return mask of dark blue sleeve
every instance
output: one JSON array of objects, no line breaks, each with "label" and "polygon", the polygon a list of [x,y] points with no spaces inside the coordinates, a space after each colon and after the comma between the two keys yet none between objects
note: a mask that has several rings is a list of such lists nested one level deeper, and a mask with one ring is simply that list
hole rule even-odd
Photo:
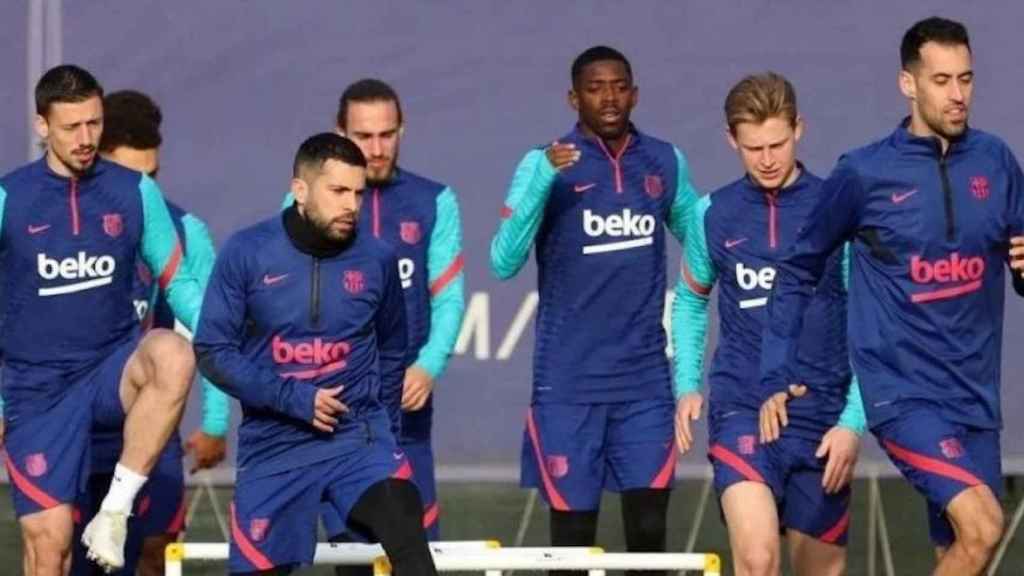
[{"label": "dark blue sleeve", "polygon": [[381,399],[388,411],[392,422],[392,430],[397,439],[401,429],[401,398],[407,359],[407,336],[405,303],[398,275],[398,263],[395,255],[390,255],[384,266],[383,276],[384,280],[381,304],[375,316],[375,329],[378,345],[378,355],[381,378]]},{"label": "dark blue sleeve", "polygon": [[244,354],[242,348],[247,320],[247,293],[249,284],[244,242],[232,240],[217,260],[209,282],[194,342],[194,347],[202,375],[228,394],[238,399],[244,408],[276,412],[310,424],[313,419],[314,400],[317,388],[307,382],[290,378],[281,378],[272,370],[258,365]]},{"label": "dark blue sleeve", "polygon": [[[1024,175],[1018,162],[1012,152],[1007,147],[1005,151],[1008,176],[1007,207],[1007,236],[1011,237],[1024,235]],[[1024,277],[1021,273],[1011,269],[1010,274],[1015,292],[1020,296],[1024,296]]]},{"label": "dark blue sleeve", "polygon": [[817,203],[799,229],[795,243],[776,264],[776,275],[766,311],[768,316],[762,339],[761,367],[765,398],[777,392],[786,390],[789,384],[795,383],[797,349],[804,313],[814,288],[823,274],[828,257],[857,231],[863,196],[861,180],[854,168],[842,158],[839,164],[822,186]]}]

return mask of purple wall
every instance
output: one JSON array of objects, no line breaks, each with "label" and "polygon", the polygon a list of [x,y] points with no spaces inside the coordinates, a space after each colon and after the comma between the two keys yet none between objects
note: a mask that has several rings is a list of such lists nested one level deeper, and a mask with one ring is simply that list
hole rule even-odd
[{"label": "purple wall", "polygon": [[[936,12],[964,20],[973,32],[978,74],[974,125],[1000,133],[1018,152],[1024,152],[1024,116],[1017,111],[1024,78],[1019,27],[1024,5],[1012,1],[971,4],[960,2],[806,2],[791,0],[751,2],[430,2],[165,2],[161,1],[64,3],[63,59],[92,69],[108,89],[139,88],[156,96],[164,108],[166,145],[161,178],[167,194],[209,221],[217,239],[274,211],[288,182],[292,153],[304,136],[330,127],[338,95],[347,82],[370,74],[392,82],[403,97],[407,122],[402,164],[455,187],[464,212],[468,292],[489,295],[489,359],[474,358],[474,345],[454,360],[438,391],[436,451],[443,465],[517,464],[523,413],[528,400],[532,337],[530,327],[507,360],[494,359],[512,319],[535,280],[532,264],[514,281],[500,285],[488,275],[487,248],[512,169],[527,147],[552,140],[575,120],[565,101],[571,59],[596,42],[617,46],[631,58],[642,97],[634,118],[640,128],[674,142],[688,155],[697,186],[705,192],[739,175],[739,164],[722,137],[722,103],[726,91],[742,74],[772,68],[794,81],[808,125],[801,156],[809,168],[823,175],[842,151],[887,134],[907,111],[896,85],[899,35],[915,20]],[[5,135],[0,153],[5,170],[24,158],[23,39],[17,26],[7,25],[0,62],[15,82],[0,87],[9,111],[0,118]],[[1024,357],[1007,354],[1004,407],[1013,411],[1024,405],[1018,376],[1024,372]],[[1006,342],[1019,342],[1024,336],[1024,302],[1010,298]],[[1008,418],[1005,452],[1024,457],[1024,423]],[[0,10],[6,22],[25,21],[14,2]]]}]

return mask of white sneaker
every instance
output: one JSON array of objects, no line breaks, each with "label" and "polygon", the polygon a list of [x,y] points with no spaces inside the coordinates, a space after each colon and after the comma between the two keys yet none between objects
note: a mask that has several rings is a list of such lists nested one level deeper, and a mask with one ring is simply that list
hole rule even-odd
[{"label": "white sneaker", "polygon": [[81,542],[87,549],[87,558],[97,563],[105,572],[109,573],[124,567],[124,548],[127,532],[127,514],[100,510],[86,527],[81,538]]}]

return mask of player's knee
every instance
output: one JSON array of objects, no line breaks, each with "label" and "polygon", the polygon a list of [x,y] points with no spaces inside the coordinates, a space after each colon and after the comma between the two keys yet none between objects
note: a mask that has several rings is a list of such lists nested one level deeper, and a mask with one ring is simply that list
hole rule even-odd
[{"label": "player's knee", "polygon": [[989,559],[1002,538],[1004,528],[1002,511],[996,502],[990,503],[986,502],[975,508],[974,513],[960,519],[957,523],[957,538],[958,542],[966,554],[977,565],[983,565]]},{"label": "player's knee", "polygon": [[195,357],[191,344],[183,337],[169,330],[153,330],[146,337],[143,348],[147,363],[151,367],[152,373],[148,383],[165,388],[165,392],[186,396],[190,387],[196,364]]},{"label": "player's knee", "polygon": [[36,564],[43,563],[48,565],[61,566],[66,558],[70,556],[71,540],[71,535],[53,524],[40,522],[23,525],[23,533],[26,543],[26,548],[31,551],[31,555],[35,560]]},{"label": "player's knee", "polygon": [[778,546],[774,546],[767,543],[749,542],[738,549],[734,558],[737,564],[737,574],[745,576],[771,576],[778,574],[780,563]]}]

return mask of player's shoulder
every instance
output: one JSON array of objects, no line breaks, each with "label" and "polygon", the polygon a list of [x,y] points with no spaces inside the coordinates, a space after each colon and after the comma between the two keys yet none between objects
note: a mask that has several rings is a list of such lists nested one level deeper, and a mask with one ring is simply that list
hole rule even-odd
[{"label": "player's shoulder", "polygon": [[100,180],[105,188],[110,188],[119,191],[123,189],[137,194],[140,191],[142,184],[148,180],[154,184],[156,183],[140,172],[131,169],[114,162],[99,157],[93,169],[95,177]]},{"label": "player's shoulder", "polygon": [[989,155],[1001,160],[1015,158],[1011,148],[1002,138],[992,133],[978,129],[971,128],[966,132],[964,140],[970,150]]},{"label": "player's shoulder", "polygon": [[285,234],[282,215],[279,213],[237,231],[230,235],[226,241],[219,257],[230,258],[246,257],[247,255],[264,253],[268,245],[280,239]]},{"label": "player's shoulder", "polygon": [[447,188],[445,184],[421,175],[412,171],[402,168],[398,168],[396,175],[397,183],[404,187],[408,187],[424,194],[430,195],[431,198],[435,197]]},{"label": "player's shoulder", "polygon": [[714,190],[706,196],[708,205],[707,210],[712,211],[719,212],[724,210],[726,214],[734,215],[744,213],[736,207],[742,201],[750,186],[746,176],[742,176]]},{"label": "player's shoulder", "polygon": [[29,186],[41,174],[40,165],[41,161],[36,161],[21,166],[0,177],[0,184],[8,194],[14,193]]},{"label": "player's shoulder", "polygon": [[387,265],[397,261],[397,253],[391,244],[370,234],[362,233],[357,235],[350,250],[361,256],[381,263]]}]

